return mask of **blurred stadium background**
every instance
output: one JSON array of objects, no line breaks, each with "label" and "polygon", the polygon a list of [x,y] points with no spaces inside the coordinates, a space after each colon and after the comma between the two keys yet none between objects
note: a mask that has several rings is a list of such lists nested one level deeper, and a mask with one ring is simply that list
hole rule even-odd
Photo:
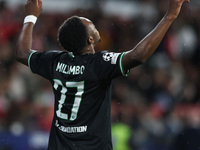
[{"label": "blurred stadium background", "polygon": [[[113,84],[112,107],[111,111],[112,119],[112,133],[114,150],[195,150],[200,149],[199,141],[200,137],[200,14],[200,0],[191,0],[191,3],[183,6],[181,13],[170,29],[159,47],[151,58],[143,65],[132,69],[129,77],[114,79]],[[54,98],[51,87],[48,81],[38,76],[31,73],[28,68],[16,62],[13,55],[13,51],[24,17],[24,5],[27,0],[0,0],[0,150],[42,150],[47,148],[48,138],[53,112]],[[59,25],[67,18],[73,15],[77,15],[86,17],[93,21],[100,33],[102,38],[102,43],[96,46],[96,51],[107,50],[118,52],[126,51],[132,48],[148,33],[152,30],[164,14],[167,8],[168,0],[62,0],[43,0],[44,11],[39,18],[34,30],[33,37],[33,49],[44,51],[60,49],[56,38]]]}]

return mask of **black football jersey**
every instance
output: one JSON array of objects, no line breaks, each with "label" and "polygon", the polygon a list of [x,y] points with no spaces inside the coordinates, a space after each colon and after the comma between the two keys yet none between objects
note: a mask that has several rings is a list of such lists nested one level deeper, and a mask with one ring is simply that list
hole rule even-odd
[{"label": "black football jersey", "polygon": [[74,56],[72,53],[59,51],[39,52],[34,51],[30,55],[28,61],[29,67],[33,73],[37,73],[50,81],[52,85],[55,98],[54,115],[50,133],[48,150],[112,150],[111,133],[111,120],[110,111],[111,87],[110,89],[112,79],[122,75],[126,75],[123,69],[122,60],[124,53],[100,52],[93,54],[86,54]]}]

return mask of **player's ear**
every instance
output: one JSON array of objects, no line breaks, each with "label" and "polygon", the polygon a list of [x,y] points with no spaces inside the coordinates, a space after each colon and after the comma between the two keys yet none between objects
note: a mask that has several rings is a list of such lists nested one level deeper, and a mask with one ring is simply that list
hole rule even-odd
[{"label": "player's ear", "polygon": [[91,36],[89,36],[87,41],[88,45],[94,44],[94,38]]}]

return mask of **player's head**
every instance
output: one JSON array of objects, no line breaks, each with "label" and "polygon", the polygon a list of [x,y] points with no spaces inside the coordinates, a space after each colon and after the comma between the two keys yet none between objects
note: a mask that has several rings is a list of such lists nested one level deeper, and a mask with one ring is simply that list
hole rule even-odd
[{"label": "player's head", "polygon": [[68,51],[72,52],[77,53],[82,50],[88,45],[92,45],[90,44],[96,45],[101,39],[99,33],[96,29],[94,25],[90,20],[83,17],[74,16],[72,17],[67,19],[60,27],[58,33],[58,40],[63,48]]}]

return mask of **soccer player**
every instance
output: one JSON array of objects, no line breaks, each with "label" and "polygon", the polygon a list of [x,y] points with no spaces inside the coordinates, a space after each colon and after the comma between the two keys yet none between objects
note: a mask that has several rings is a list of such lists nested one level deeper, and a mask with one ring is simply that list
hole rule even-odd
[{"label": "soccer player", "polygon": [[110,87],[112,79],[122,75],[126,76],[131,68],[143,63],[148,59],[156,49],[173,21],[176,19],[184,2],[189,2],[189,0],[169,0],[169,5],[167,13],[153,30],[140,42],[131,50],[123,53],[103,52],[104,51],[95,53],[94,47],[101,40],[99,33],[91,21],[86,18],[75,16],[67,19],[60,27],[58,33],[58,40],[66,52],[60,51],[36,52],[38,51],[31,50],[32,44],[32,34],[34,25],[42,9],[42,4],[41,0],[28,0],[25,7],[26,15],[21,33],[20,33],[16,47],[16,56],[18,61],[26,65],[28,65],[32,72],[40,75],[47,79],[51,82],[55,96],[55,100],[54,115],[49,140],[48,150],[112,150],[111,133],[110,104],[111,91]]}]

